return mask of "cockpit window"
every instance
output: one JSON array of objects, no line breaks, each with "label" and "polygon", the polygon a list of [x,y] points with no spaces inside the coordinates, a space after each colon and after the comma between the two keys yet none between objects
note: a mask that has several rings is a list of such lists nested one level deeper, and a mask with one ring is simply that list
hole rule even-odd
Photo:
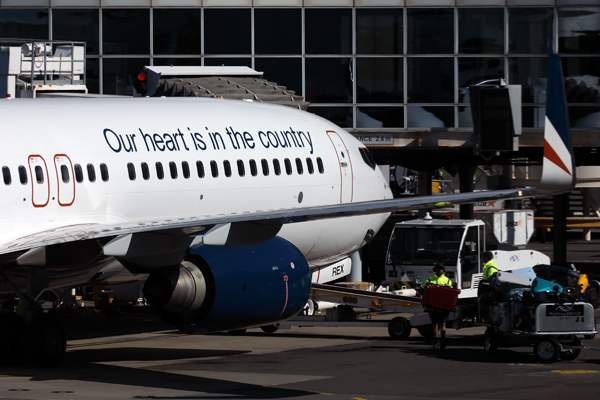
[{"label": "cockpit window", "polygon": [[377,166],[376,162],[375,161],[370,153],[367,148],[360,148],[359,150],[362,157],[363,161],[373,169]]}]

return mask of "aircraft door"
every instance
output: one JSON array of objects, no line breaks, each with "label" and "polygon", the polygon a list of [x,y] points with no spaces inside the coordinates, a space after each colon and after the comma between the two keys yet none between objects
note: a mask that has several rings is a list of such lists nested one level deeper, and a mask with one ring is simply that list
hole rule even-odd
[{"label": "aircraft door", "polygon": [[472,276],[479,273],[481,268],[481,261],[480,259],[481,251],[482,231],[481,226],[471,226],[467,230],[460,253],[461,271],[461,285],[460,289],[465,290],[469,290],[474,286],[472,280],[473,280]]},{"label": "aircraft door", "polygon": [[44,207],[48,204],[50,195],[50,184],[47,166],[45,160],[39,155],[30,155],[28,159],[29,168],[31,185],[32,185],[32,203],[34,207]]},{"label": "aircraft door", "polygon": [[340,203],[351,202],[353,201],[353,170],[349,152],[340,135],[334,131],[326,131],[336,152],[340,173]]},{"label": "aircraft door", "polygon": [[71,161],[67,155],[63,154],[56,154],[54,157],[54,161],[57,178],[58,202],[59,205],[65,207],[73,204],[75,197],[75,183],[73,167]]}]

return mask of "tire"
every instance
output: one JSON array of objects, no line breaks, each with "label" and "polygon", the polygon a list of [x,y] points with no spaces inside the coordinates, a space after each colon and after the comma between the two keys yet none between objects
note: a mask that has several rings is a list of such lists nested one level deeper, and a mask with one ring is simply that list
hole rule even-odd
[{"label": "tire", "polygon": [[316,311],[317,311],[318,307],[317,303],[311,299],[308,299],[307,303],[302,311],[302,315],[310,316],[315,315]]},{"label": "tire", "polygon": [[[582,349],[573,349],[571,350],[567,350],[560,353],[560,359],[566,361],[571,361],[576,359],[580,354]],[[574,338],[573,343],[572,341],[571,345],[576,346],[581,346],[581,342],[578,338]]]},{"label": "tire", "polygon": [[50,367],[58,365],[63,359],[66,349],[66,336],[61,324],[56,318],[49,314],[38,314],[31,322],[27,328],[26,341],[28,353],[28,358],[32,365],[42,367]]},{"label": "tire", "polygon": [[543,363],[552,363],[556,362],[559,358],[560,354],[560,348],[558,343],[555,339],[551,338],[541,338],[536,340],[534,347],[534,354],[537,359]]},{"label": "tire", "polygon": [[228,333],[229,334],[233,336],[240,336],[245,334],[246,333],[246,329],[238,329],[236,330],[229,330]]},{"label": "tire", "polygon": [[484,337],[484,349],[488,355],[493,355],[496,353],[498,346],[498,338],[496,330],[492,327],[488,327],[485,332]]},{"label": "tire", "polygon": [[24,336],[24,322],[21,317],[13,313],[7,314],[0,314],[0,365],[7,366],[16,366],[21,364],[26,358],[26,352],[23,340]]},{"label": "tire", "polygon": [[268,333],[274,333],[278,330],[278,326],[276,325],[268,325],[266,326],[262,326],[260,327],[263,332]]},{"label": "tire", "polygon": [[429,339],[433,338],[434,336],[433,328],[431,324],[426,324],[428,325],[423,325],[416,327],[417,330],[422,337]]},{"label": "tire", "polygon": [[411,326],[409,322],[406,318],[402,317],[395,317],[389,322],[388,327],[388,332],[390,337],[395,340],[406,340],[410,336],[411,330]]}]

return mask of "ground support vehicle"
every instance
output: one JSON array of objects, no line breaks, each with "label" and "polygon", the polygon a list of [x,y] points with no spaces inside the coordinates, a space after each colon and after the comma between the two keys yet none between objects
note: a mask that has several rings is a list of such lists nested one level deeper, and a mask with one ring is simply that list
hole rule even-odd
[{"label": "ground support vehicle", "polygon": [[589,335],[597,333],[594,321],[594,310],[591,304],[580,302],[567,304],[545,303],[537,305],[534,312],[523,319],[523,313],[515,314],[515,310],[518,303],[510,302],[503,302],[493,306],[491,314],[502,315],[500,325],[496,323],[488,324],[484,337],[484,349],[489,354],[494,354],[499,346],[507,347],[533,345],[533,351],[536,358],[543,363],[552,363],[560,359],[565,361],[577,359],[582,349],[600,350],[587,346],[583,346],[577,335]]}]

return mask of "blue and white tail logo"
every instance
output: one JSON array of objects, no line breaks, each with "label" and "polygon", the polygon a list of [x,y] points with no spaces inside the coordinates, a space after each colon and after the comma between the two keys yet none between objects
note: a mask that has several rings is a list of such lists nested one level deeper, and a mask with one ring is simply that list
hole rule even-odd
[{"label": "blue and white tail logo", "polygon": [[575,169],[566,104],[562,71],[559,56],[555,54],[548,54],[548,68],[547,91],[544,142],[543,169],[541,181],[535,191],[539,194],[556,194],[572,190],[575,184]]}]

